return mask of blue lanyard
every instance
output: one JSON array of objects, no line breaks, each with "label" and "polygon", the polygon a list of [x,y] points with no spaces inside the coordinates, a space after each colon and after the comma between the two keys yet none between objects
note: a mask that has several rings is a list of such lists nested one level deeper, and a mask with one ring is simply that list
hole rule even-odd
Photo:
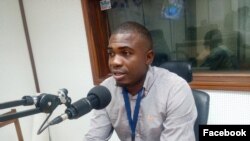
[{"label": "blue lanyard", "polygon": [[131,110],[128,91],[124,88],[123,89],[123,96],[125,104],[126,111],[128,120],[129,122],[130,128],[132,133],[131,134],[132,141],[136,140],[135,139],[135,132],[138,119],[139,112],[140,106],[140,104],[144,91],[143,87],[138,93],[137,100],[136,98],[136,103],[133,116],[133,118],[132,120],[131,114]]}]

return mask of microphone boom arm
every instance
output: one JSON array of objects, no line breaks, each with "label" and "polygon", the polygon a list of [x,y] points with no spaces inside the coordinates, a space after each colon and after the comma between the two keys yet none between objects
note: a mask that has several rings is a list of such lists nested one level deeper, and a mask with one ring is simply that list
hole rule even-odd
[{"label": "microphone boom arm", "polygon": [[39,108],[34,108],[36,109],[32,109],[28,110],[15,113],[11,114],[1,115],[0,118],[0,122],[6,121],[14,119],[23,117],[36,114],[38,113],[42,113],[41,112]]},{"label": "microphone boom arm", "polygon": [[[38,97],[38,101],[40,101],[36,103],[36,108],[11,114],[3,115],[0,116],[0,122],[1,122],[14,119],[36,114],[43,112],[46,113],[52,113],[57,106],[63,103],[64,104],[67,106],[70,105],[71,101],[71,100],[67,95],[59,95],[59,97],[54,95],[48,94],[42,94]],[[10,102],[2,104],[3,106],[1,107],[7,107],[16,106],[22,104],[20,105],[24,105],[26,104],[28,100],[25,100],[25,97],[28,97],[26,96],[22,98],[24,99],[23,100]],[[64,99],[64,101],[61,100]]]},{"label": "microphone boom arm", "polygon": [[3,109],[13,107],[22,105],[26,106],[29,105],[33,105],[34,103],[33,98],[30,96],[24,96],[21,100],[9,101],[11,102],[0,103],[0,109]]}]

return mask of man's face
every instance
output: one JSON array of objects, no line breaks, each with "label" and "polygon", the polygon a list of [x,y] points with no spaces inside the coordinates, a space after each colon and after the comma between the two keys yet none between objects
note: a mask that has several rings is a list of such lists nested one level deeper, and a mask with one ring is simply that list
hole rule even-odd
[{"label": "man's face", "polygon": [[153,59],[153,55],[152,50],[149,49],[149,42],[136,33],[120,33],[112,35],[111,36],[109,42],[108,50],[109,58],[109,67],[116,81],[118,86],[126,87],[135,86],[133,85],[143,84],[149,64],[151,63]]}]

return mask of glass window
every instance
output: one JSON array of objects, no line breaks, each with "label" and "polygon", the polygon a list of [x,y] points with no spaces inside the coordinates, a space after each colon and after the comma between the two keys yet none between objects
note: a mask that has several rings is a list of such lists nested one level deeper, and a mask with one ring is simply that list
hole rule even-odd
[{"label": "glass window", "polygon": [[107,10],[110,29],[111,31],[124,21],[136,21],[146,26],[150,30],[154,43],[155,59],[152,65],[158,66],[165,61],[176,60],[190,61],[194,70],[224,70],[228,71],[235,70],[250,70],[250,39],[250,26],[250,0],[111,0],[112,5],[112,9]]}]

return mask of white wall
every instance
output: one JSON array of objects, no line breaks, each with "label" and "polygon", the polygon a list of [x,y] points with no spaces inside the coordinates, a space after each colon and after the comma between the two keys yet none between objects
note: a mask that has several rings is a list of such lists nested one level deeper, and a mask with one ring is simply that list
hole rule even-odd
[{"label": "white wall", "polygon": [[[86,96],[88,92],[93,86],[92,76],[87,45],[80,0],[56,0],[52,1],[40,0],[24,0],[24,4],[26,15],[34,56],[41,92],[56,93],[59,88],[67,88],[70,96],[73,102]],[[0,39],[0,72],[0,90],[1,88],[0,102],[18,100],[25,95],[34,95],[36,90],[29,60],[27,47],[17,0],[0,0],[1,27]],[[61,140],[65,141],[76,140],[81,140],[84,134],[89,129],[88,121],[90,114],[76,120],[68,121],[54,126],[50,128],[52,140]],[[21,118],[21,126],[24,136],[24,141],[45,141],[49,139],[45,132],[38,136],[35,134],[44,120],[45,114],[36,114],[38,115]],[[0,138],[8,141],[12,141],[16,140],[15,130],[10,126],[0,129]],[[53,114],[54,117],[64,112],[66,106],[60,106]]]},{"label": "white wall", "polygon": [[[21,100],[22,96],[27,95],[35,94],[36,90],[35,88],[33,76],[28,54],[27,46],[23,29],[22,22],[19,10],[18,0],[1,0],[0,3],[0,92],[1,90],[0,99],[0,103],[10,101],[17,100]],[[14,125],[10,125],[0,129],[0,140],[13,141],[17,140],[17,137],[15,133]],[[27,141],[29,141],[30,135],[32,128],[32,117],[25,118],[20,118],[20,123],[22,127],[24,136]],[[25,110],[29,107],[17,107],[18,112],[19,111]],[[3,112],[9,111],[9,108],[0,111],[0,113],[5,113]],[[28,108],[34,108],[33,106]]]},{"label": "white wall", "polygon": [[[34,54],[40,86],[42,92],[54,92],[61,88],[67,88],[70,96],[73,102],[86,96],[89,90],[93,85],[91,69],[90,64],[84,24],[80,0],[56,0],[52,1],[30,0],[25,0],[25,7],[28,25],[30,33],[32,46]],[[66,121],[60,124],[50,127],[50,133],[52,140],[61,140],[65,141],[76,140],[82,140],[84,134],[88,128],[88,121],[89,115],[87,115],[77,120]],[[66,106],[61,106],[54,111],[52,118],[59,115],[64,112]],[[41,120],[35,124],[41,125],[42,120]],[[33,141],[37,141],[37,137],[33,137]]]},{"label": "white wall", "polygon": [[[69,94],[73,102],[85,96],[93,86],[92,76],[87,45],[85,30],[80,0],[24,0],[24,4],[31,40],[41,92],[55,93],[59,88],[65,88],[69,90]],[[1,92],[0,97],[0,102],[3,102],[20,99],[23,95],[31,95],[35,94],[35,87],[26,43],[20,15],[18,7],[18,0],[0,0],[0,88]],[[211,97],[210,111],[209,116],[209,123],[213,124],[226,123],[235,123],[250,124],[250,112],[244,112],[250,110],[250,92],[213,91],[206,90]],[[22,129],[25,141],[49,141],[51,137],[51,141],[80,141],[89,128],[89,119],[92,113],[90,113],[76,120],[68,120],[56,125],[50,127],[50,138],[47,130],[40,135],[36,135],[37,130],[44,120],[45,114],[38,114],[33,116],[25,117],[20,119]],[[0,139],[6,141],[16,141],[16,136],[12,126],[0,128]],[[65,106],[60,106],[54,111],[52,118],[64,112]],[[111,140],[116,141],[118,140],[115,135]],[[20,107],[20,110],[27,109],[27,107]],[[6,110],[1,110],[0,113],[2,113]]]},{"label": "white wall", "polygon": [[248,112],[250,108],[250,92],[244,91],[232,91],[204,90],[206,92],[210,95],[210,108],[209,113],[208,124],[250,124],[250,112]]}]

